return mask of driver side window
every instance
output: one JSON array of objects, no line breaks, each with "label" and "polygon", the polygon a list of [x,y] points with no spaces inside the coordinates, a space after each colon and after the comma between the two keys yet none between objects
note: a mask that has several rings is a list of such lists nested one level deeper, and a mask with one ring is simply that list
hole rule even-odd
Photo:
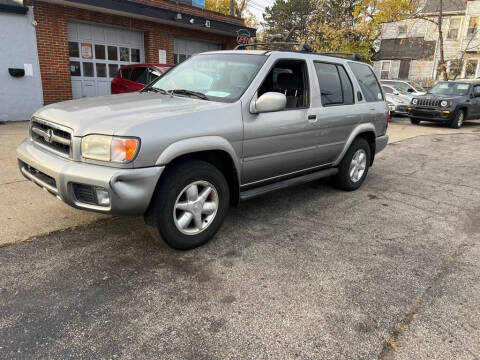
[{"label": "driver side window", "polygon": [[473,95],[476,97],[480,97],[480,85],[475,85],[473,89]]},{"label": "driver side window", "polygon": [[287,98],[287,104],[286,109],[303,108],[308,107],[309,98],[308,87],[308,77],[305,60],[281,60],[277,61],[264,80],[258,91],[258,97],[268,92],[276,92],[283,93]]}]

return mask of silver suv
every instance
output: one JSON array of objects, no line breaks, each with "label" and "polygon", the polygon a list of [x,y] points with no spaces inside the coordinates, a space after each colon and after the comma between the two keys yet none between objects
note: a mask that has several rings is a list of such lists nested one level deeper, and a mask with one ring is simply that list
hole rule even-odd
[{"label": "silver suv", "polygon": [[112,214],[142,214],[155,239],[162,239],[170,246],[177,249],[189,249],[207,242],[219,229],[230,205],[284,187],[331,176],[338,187],[347,191],[359,188],[364,180],[377,152],[385,148],[388,140],[386,133],[389,115],[381,88],[371,67],[365,63],[336,56],[305,51],[233,50],[199,54],[180,64],[140,92],[68,101],[45,106],[34,114],[30,123],[29,136],[17,149],[20,170],[24,176],[66,203],[76,208]]}]

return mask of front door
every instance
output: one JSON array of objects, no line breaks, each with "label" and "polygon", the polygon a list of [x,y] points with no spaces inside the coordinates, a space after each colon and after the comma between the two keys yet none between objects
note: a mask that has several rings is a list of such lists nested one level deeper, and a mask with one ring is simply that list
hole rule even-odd
[{"label": "front door", "polygon": [[468,116],[469,118],[473,118],[475,119],[480,118],[480,85],[474,85],[472,91],[473,97],[471,100],[472,105],[471,107],[472,111],[471,112]]},{"label": "front door", "polygon": [[309,119],[310,93],[308,82],[308,74],[306,61],[300,60],[281,59],[275,63],[263,81],[257,92],[257,98],[267,92],[281,92],[287,96],[287,109],[280,111],[256,114],[244,112],[244,138],[242,184],[246,185],[292,173],[316,165],[315,153],[316,145],[315,128],[316,130],[315,119]]}]

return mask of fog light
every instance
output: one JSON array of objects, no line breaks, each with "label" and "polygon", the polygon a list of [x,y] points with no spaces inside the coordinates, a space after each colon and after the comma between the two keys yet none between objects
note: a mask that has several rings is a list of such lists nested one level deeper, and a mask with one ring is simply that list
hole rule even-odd
[{"label": "fog light", "polygon": [[451,112],[448,110],[443,110],[442,112],[445,114],[449,114]]},{"label": "fog light", "polygon": [[107,190],[103,188],[98,187],[95,189],[97,198],[98,205],[103,206],[109,206],[110,204],[110,198],[109,194]]}]

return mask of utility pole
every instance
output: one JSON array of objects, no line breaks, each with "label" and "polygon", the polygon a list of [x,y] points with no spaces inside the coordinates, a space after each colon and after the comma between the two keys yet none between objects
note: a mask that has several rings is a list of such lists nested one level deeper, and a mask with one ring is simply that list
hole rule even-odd
[{"label": "utility pole", "polygon": [[230,15],[232,16],[236,15],[234,13],[234,0],[230,0]]}]

